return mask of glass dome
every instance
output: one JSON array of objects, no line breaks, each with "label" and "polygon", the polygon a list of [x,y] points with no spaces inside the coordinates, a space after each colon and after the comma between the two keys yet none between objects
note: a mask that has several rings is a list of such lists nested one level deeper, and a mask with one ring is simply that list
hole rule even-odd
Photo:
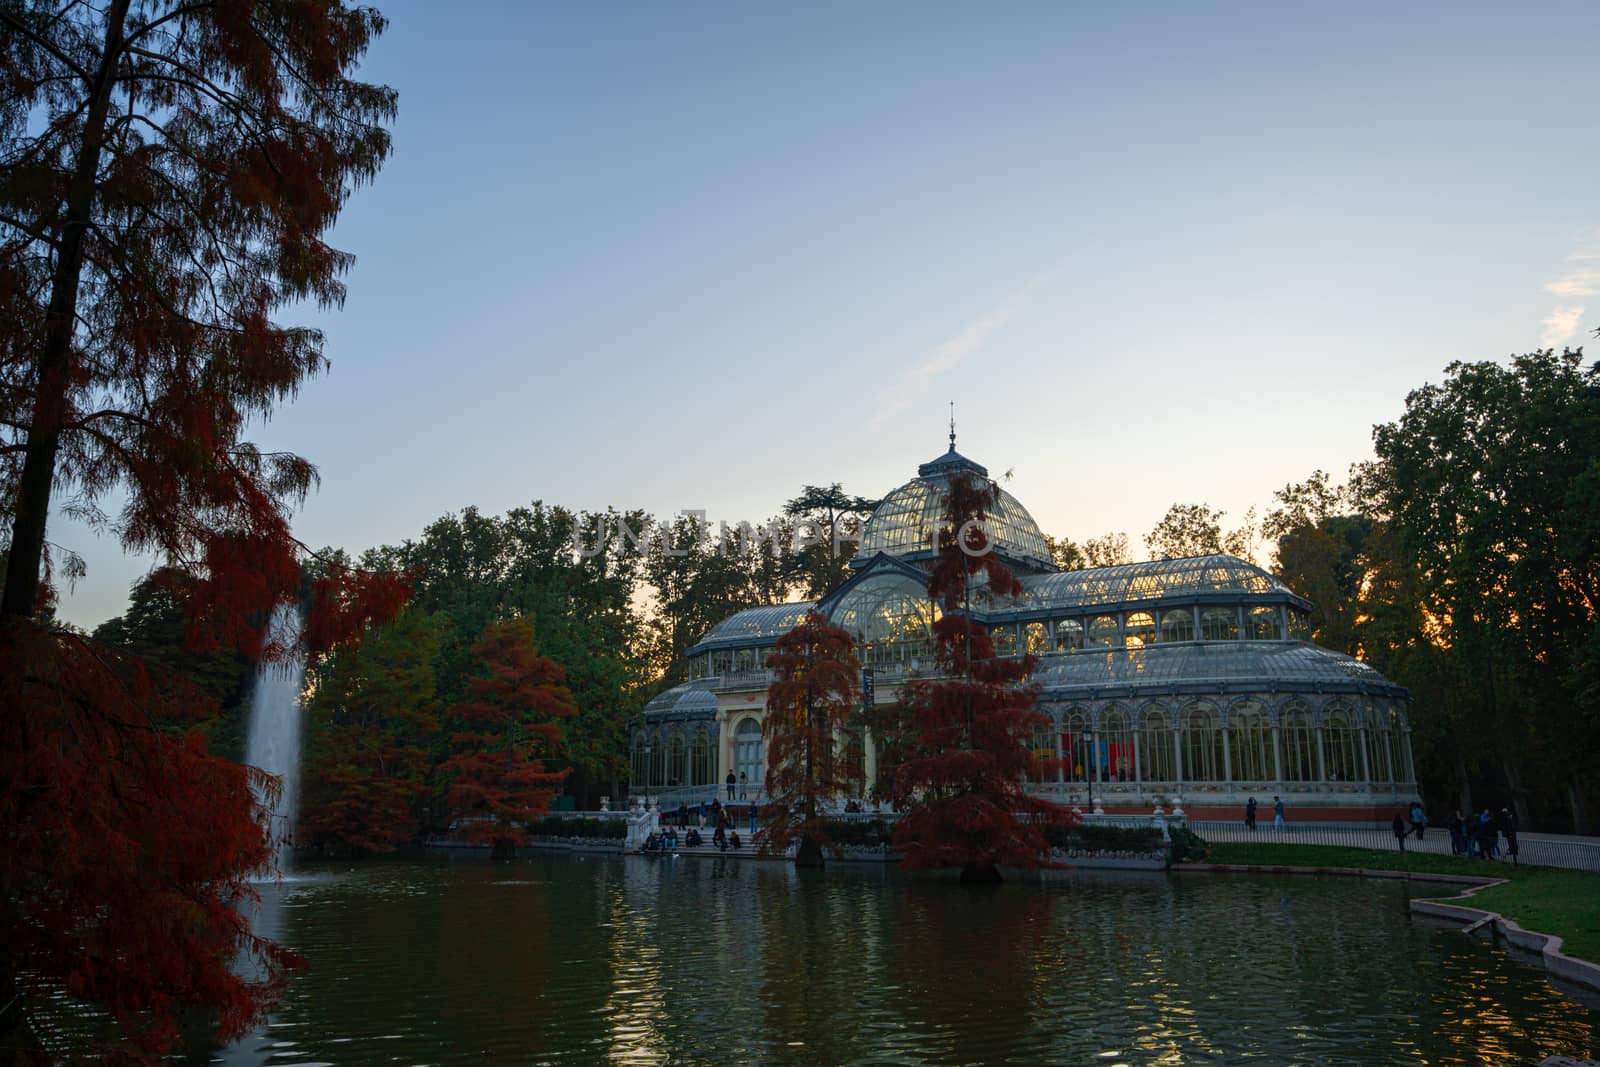
[{"label": "glass dome", "polygon": [[[919,477],[888,494],[868,519],[854,564],[861,565],[881,552],[895,557],[933,552],[938,531],[945,525],[945,499],[951,479],[961,472],[987,478],[987,469],[954,451],[953,444],[946,454],[919,467]],[[1042,569],[1054,570],[1047,542],[1030,514],[1012,495],[997,486],[997,498],[985,525],[999,555]]]}]

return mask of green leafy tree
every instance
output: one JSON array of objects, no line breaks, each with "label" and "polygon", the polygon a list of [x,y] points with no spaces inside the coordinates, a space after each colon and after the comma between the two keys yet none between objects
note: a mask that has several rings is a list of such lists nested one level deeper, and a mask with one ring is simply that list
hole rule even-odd
[{"label": "green leafy tree", "polygon": [[790,557],[791,575],[802,586],[807,599],[820,599],[839,586],[849,575],[849,564],[866,522],[881,501],[845,493],[840,482],[825,486],[804,485],[799,495],[785,503],[783,514],[794,523],[806,544]]},{"label": "green leafy tree", "polygon": [[413,608],[366,636],[359,646],[336,653],[319,673],[313,696],[304,711],[308,722],[301,817],[296,839],[299,846],[344,854],[382,853],[417,837],[423,827],[435,741],[440,731],[434,675],[440,636],[448,620]]},{"label": "green leafy tree", "polygon": [[1119,532],[1111,532],[1086,540],[1083,545],[1084,567],[1095,568],[1121,565],[1133,562],[1127,534]]},{"label": "green leafy tree", "polygon": [[1384,524],[1404,595],[1413,596],[1423,638],[1443,654],[1458,702],[1445,731],[1478,763],[1493,770],[1526,824],[1557,796],[1574,826],[1587,827],[1597,772],[1587,754],[1600,750],[1600,716],[1583,679],[1592,667],[1595,609],[1600,600],[1600,525],[1595,520],[1594,491],[1600,487],[1600,370],[1583,364],[1581,351],[1542,351],[1513,359],[1509,365],[1452,363],[1444,382],[1411,392],[1402,418],[1374,430],[1375,460],[1361,469],[1355,488],[1371,518]]},{"label": "green leafy tree", "polygon": [[1174,504],[1144,540],[1151,554],[1155,558],[1175,558],[1213,554],[1228,554],[1252,559],[1258,536],[1254,510],[1250,510],[1239,528],[1225,532],[1220,524],[1225,513],[1203,504]]}]

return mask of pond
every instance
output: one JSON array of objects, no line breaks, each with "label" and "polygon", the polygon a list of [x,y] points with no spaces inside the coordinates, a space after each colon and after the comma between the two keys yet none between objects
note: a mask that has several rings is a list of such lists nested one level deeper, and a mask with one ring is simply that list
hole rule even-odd
[{"label": "pond", "polygon": [[1051,882],[972,889],[869,865],[833,864],[820,876],[802,876],[783,864],[726,858],[660,858],[557,854],[503,866],[480,860],[396,861],[312,869],[312,882],[265,887],[258,927],[310,958],[267,1029],[225,1049],[193,1049],[188,1062],[263,1065],[433,1063],[556,1064],[1235,1064],[1533,1064],[1546,1055],[1592,1056],[1600,1045],[1600,997],[1557,989],[1538,966],[1406,911],[1406,883],[1308,877],[1077,872]]}]

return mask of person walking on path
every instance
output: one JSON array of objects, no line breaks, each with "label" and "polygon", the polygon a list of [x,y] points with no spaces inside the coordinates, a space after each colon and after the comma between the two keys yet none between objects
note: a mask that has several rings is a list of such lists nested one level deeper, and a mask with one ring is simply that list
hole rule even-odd
[{"label": "person walking on path", "polygon": [[1285,812],[1285,806],[1280,796],[1274,795],[1274,830],[1277,832],[1282,832],[1286,829]]},{"label": "person walking on path", "polygon": [[1400,812],[1394,814],[1392,821],[1392,831],[1396,839],[1400,851],[1405,852],[1405,841],[1408,834],[1408,828]]},{"label": "person walking on path", "polygon": [[1519,851],[1517,837],[1518,824],[1515,814],[1507,808],[1503,807],[1498,818],[1498,830],[1505,837],[1506,845],[1506,852],[1515,865],[1520,865],[1517,861]]},{"label": "person walking on path", "polygon": [[1253,832],[1256,828],[1256,821],[1257,801],[1252,795],[1247,801],[1244,820],[1246,830]]},{"label": "person walking on path", "polygon": [[734,771],[730,769],[725,779],[728,799],[731,800],[735,799],[736,784],[738,779]]},{"label": "person walking on path", "polygon": [[1489,809],[1484,808],[1477,821],[1480,855],[1486,859],[1498,859],[1497,833]]},{"label": "person walking on path", "polygon": [[1424,840],[1424,832],[1427,825],[1427,818],[1420,802],[1413,802],[1410,807],[1409,817],[1411,830],[1419,842]]},{"label": "person walking on path", "polygon": [[1449,830],[1451,839],[1452,853],[1458,856],[1468,855],[1468,848],[1465,829],[1465,823],[1459,809],[1454,812],[1449,825]]},{"label": "person walking on path", "polygon": [[741,772],[738,777],[738,783],[740,799],[749,799],[747,774]]}]

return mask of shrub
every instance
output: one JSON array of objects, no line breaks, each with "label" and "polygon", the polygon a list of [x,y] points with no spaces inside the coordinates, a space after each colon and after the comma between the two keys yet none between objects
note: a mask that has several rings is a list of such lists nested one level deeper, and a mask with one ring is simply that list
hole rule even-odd
[{"label": "shrub", "polygon": [[1208,845],[1201,837],[1186,826],[1176,825],[1169,828],[1172,845],[1172,853],[1171,858],[1173,862],[1201,862],[1206,859],[1208,852]]},{"label": "shrub", "polygon": [[1159,828],[1148,826],[1125,827],[1084,824],[1075,826],[1054,826],[1045,828],[1045,835],[1054,849],[1066,851],[1099,852],[1123,852],[1150,853],[1162,848],[1162,835]]},{"label": "shrub", "polygon": [[619,839],[625,837],[627,831],[626,820],[621,818],[596,818],[592,817],[548,815],[529,826],[528,831],[534,837],[561,837]]}]

